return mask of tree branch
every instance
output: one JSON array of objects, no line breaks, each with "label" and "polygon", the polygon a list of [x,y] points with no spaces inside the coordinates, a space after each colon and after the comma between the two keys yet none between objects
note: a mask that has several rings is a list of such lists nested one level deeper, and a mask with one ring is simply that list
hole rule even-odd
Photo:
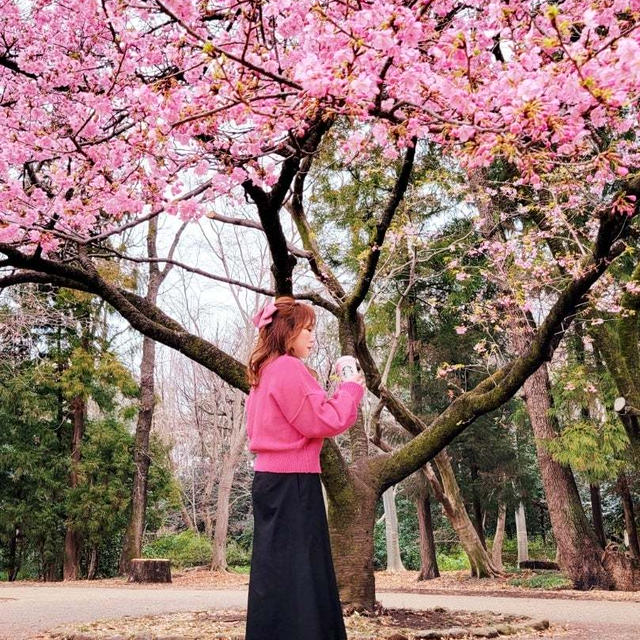
[{"label": "tree branch", "polygon": [[16,73],[27,77],[31,79],[39,79],[37,75],[23,70],[19,67],[17,63],[6,56],[0,56],[0,66],[4,67]]},{"label": "tree branch", "polygon": [[407,189],[411,172],[414,165],[416,140],[414,137],[412,146],[407,149],[401,170],[395,184],[394,188],[373,236],[364,268],[360,272],[357,284],[352,294],[346,302],[346,309],[351,317],[366,296],[375,273],[386,233]]},{"label": "tree branch", "polygon": [[283,202],[300,167],[301,157],[313,154],[316,150],[325,132],[330,128],[332,121],[323,119],[321,114],[311,121],[304,136],[293,141],[297,147],[283,162],[279,178],[268,194],[250,180],[245,181],[242,186],[247,194],[256,204],[262,227],[266,236],[272,258],[272,265],[271,269],[274,276],[277,295],[292,295],[293,291],[292,271],[296,263],[295,257],[288,251],[286,239],[281,225],[280,212]]},{"label": "tree branch", "polygon": [[156,0],[156,4],[158,5],[162,12],[179,24],[195,39],[200,42],[206,42],[206,46],[210,47],[212,51],[219,55],[221,54],[247,68],[259,74],[269,78],[279,83],[289,86],[298,90],[302,90],[302,86],[297,83],[277,74],[270,72],[255,65],[246,60],[215,45],[211,39],[206,39],[195,31],[183,21],[160,0]]},{"label": "tree branch", "polygon": [[[383,489],[394,484],[419,468],[432,458],[477,418],[495,409],[511,398],[528,377],[545,361],[549,360],[562,337],[567,330],[579,306],[584,304],[586,293],[623,249],[622,243],[616,242],[628,225],[628,218],[609,212],[601,221],[599,232],[591,256],[584,261],[581,275],[575,277],[561,293],[526,351],[490,377],[491,385],[485,380],[472,390],[461,395],[452,402],[446,410],[432,421],[428,428],[395,453],[386,461],[382,477]],[[402,427],[412,428],[402,422]]]},{"label": "tree branch", "polygon": [[[212,220],[221,222],[237,226],[241,226],[254,229],[259,230],[264,232],[263,226],[258,222],[252,220],[237,218],[233,218],[214,213],[210,213],[205,216]],[[287,241],[287,248],[290,253],[298,257],[309,259],[311,258],[310,252],[299,248]]]},{"label": "tree branch", "polygon": [[313,156],[309,155],[302,161],[300,169],[295,179],[292,198],[287,208],[301,237],[303,245],[307,252],[310,266],[319,281],[326,286],[333,298],[341,304],[346,298],[346,293],[339,281],[322,258],[320,250],[315,239],[315,235],[308,221],[304,208],[303,194],[305,181],[311,167]]},{"label": "tree branch", "polygon": [[[85,256],[79,256],[83,269],[37,257],[24,255],[12,247],[0,244],[0,252],[4,252],[13,265],[27,271],[33,271],[53,277],[64,286],[90,292],[102,298],[121,314],[136,330],[149,337],[187,355],[191,359],[219,375],[226,382],[246,393],[249,389],[245,365],[204,339],[187,331],[182,326],[144,298],[110,283],[100,276],[94,264]],[[3,286],[7,286],[10,282],[3,278]]]}]

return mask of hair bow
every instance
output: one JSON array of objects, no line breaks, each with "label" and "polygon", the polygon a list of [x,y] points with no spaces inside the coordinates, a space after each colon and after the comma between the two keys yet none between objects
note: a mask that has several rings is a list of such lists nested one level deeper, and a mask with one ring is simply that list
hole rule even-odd
[{"label": "hair bow", "polygon": [[274,303],[267,303],[258,313],[253,316],[252,321],[255,326],[259,329],[268,324],[271,323],[273,314],[278,310]]}]

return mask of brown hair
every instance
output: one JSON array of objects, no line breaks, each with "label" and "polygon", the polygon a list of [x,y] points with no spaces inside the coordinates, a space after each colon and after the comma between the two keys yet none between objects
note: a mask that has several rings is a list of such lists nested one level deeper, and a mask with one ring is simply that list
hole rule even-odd
[{"label": "brown hair", "polygon": [[[271,322],[260,329],[257,343],[250,356],[247,368],[247,377],[251,386],[255,387],[259,384],[261,372],[264,366],[277,357],[286,354],[293,355],[292,344],[302,329],[315,326],[316,319],[314,309],[310,305],[299,302],[289,296],[283,296],[276,299],[274,303],[278,310],[273,314]],[[309,369],[313,376],[318,377],[313,370]]]}]

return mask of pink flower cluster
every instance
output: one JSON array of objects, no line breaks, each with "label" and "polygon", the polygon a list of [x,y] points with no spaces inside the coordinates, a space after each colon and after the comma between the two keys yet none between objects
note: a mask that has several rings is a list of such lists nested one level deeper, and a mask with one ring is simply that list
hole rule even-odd
[{"label": "pink flower cluster", "polygon": [[[162,208],[188,219],[201,216],[206,207],[200,201],[231,192],[247,180],[266,188],[275,183],[283,157],[318,119],[343,118],[355,133],[341,146],[344,157],[381,148],[386,158],[393,158],[416,138],[436,142],[465,168],[488,166],[497,156],[517,166],[523,184],[549,188],[548,176],[561,167],[596,193],[640,162],[636,137],[622,135],[637,126],[637,105],[640,98],[640,0],[567,0],[563,3],[490,0],[407,2],[400,0],[363,1],[267,0],[258,5],[240,0],[218,0],[215,4],[189,0],[140,3],[88,0],[5,1],[0,18],[0,88],[0,240],[33,242],[34,237],[84,238],[113,229],[121,220]],[[186,205],[191,187],[207,186]]]}]

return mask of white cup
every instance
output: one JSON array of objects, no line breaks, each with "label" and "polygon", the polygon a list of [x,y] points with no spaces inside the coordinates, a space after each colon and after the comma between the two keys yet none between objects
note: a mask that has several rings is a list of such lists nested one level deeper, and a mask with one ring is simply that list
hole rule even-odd
[{"label": "white cup", "polygon": [[353,378],[358,372],[358,365],[357,361],[353,356],[343,355],[336,361],[335,366],[336,373],[340,377],[342,381]]}]

